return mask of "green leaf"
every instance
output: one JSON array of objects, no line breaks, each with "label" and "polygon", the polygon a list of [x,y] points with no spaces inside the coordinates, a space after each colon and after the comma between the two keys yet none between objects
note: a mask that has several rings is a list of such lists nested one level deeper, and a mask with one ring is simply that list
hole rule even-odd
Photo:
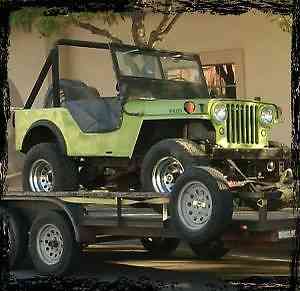
[{"label": "green leaf", "polygon": [[41,17],[46,9],[44,8],[38,8],[28,7],[16,11],[12,13],[11,14],[10,19],[10,23],[12,27],[15,27],[24,31],[29,32],[32,30],[33,23],[40,17]]},{"label": "green leaf", "polygon": [[36,23],[36,27],[39,32],[42,36],[49,37],[53,35],[61,33],[62,27],[59,22],[59,18],[56,16],[42,16],[44,17],[40,17]]}]

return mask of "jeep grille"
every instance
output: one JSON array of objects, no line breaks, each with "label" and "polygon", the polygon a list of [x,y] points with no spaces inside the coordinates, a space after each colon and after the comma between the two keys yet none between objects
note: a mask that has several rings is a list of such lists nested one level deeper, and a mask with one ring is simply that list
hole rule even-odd
[{"label": "jeep grille", "polygon": [[228,143],[243,144],[258,144],[258,130],[257,117],[256,119],[258,109],[258,105],[236,104],[226,104],[227,108],[228,116],[226,123],[226,127],[227,141]]}]

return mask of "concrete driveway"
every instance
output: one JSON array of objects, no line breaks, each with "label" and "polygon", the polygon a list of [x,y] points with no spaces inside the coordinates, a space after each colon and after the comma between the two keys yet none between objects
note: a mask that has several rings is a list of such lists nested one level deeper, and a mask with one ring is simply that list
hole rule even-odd
[{"label": "concrete driveway", "polygon": [[[125,241],[114,243],[89,246],[82,254],[78,268],[75,274],[78,277],[96,278],[102,281],[111,281],[123,276],[135,280],[141,277],[147,277],[152,281],[160,282],[167,289],[173,286],[177,290],[197,290],[202,287],[211,282],[222,282],[222,280],[236,280],[253,276],[289,276],[289,269],[290,259],[288,250],[282,249],[272,249],[259,251],[241,250],[232,251],[221,260],[217,261],[200,261],[195,256],[185,245],[180,246],[174,255],[166,258],[151,257],[143,248],[138,241]],[[37,275],[29,263],[26,268],[13,272],[18,278],[28,278]]]}]

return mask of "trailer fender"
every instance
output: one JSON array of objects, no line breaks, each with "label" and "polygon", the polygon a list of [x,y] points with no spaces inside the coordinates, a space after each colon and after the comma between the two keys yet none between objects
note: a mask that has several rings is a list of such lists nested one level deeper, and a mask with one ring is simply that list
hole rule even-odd
[{"label": "trailer fender", "polygon": [[[26,197],[26,193],[25,191],[24,196],[17,196],[3,197],[3,200],[7,201],[9,205],[11,201],[12,202],[37,201],[39,202],[48,204],[53,205],[55,209],[62,211],[65,216],[68,220],[72,228],[76,242],[80,242],[79,222],[79,218],[80,214],[78,207],[70,203],[65,203],[59,199],[54,197],[38,197],[30,196]],[[42,211],[41,209],[38,211]]]}]

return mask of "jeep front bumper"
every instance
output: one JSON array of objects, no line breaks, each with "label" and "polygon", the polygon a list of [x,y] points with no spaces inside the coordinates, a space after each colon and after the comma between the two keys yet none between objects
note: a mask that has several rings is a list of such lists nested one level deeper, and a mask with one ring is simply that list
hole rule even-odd
[{"label": "jeep front bumper", "polygon": [[217,147],[213,147],[209,150],[210,158],[216,160],[222,160],[227,159],[238,160],[242,159],[247,160],[287,160],[291,158],[291,151],[284,148],[275,148],[253,149],[228,149]]}]

